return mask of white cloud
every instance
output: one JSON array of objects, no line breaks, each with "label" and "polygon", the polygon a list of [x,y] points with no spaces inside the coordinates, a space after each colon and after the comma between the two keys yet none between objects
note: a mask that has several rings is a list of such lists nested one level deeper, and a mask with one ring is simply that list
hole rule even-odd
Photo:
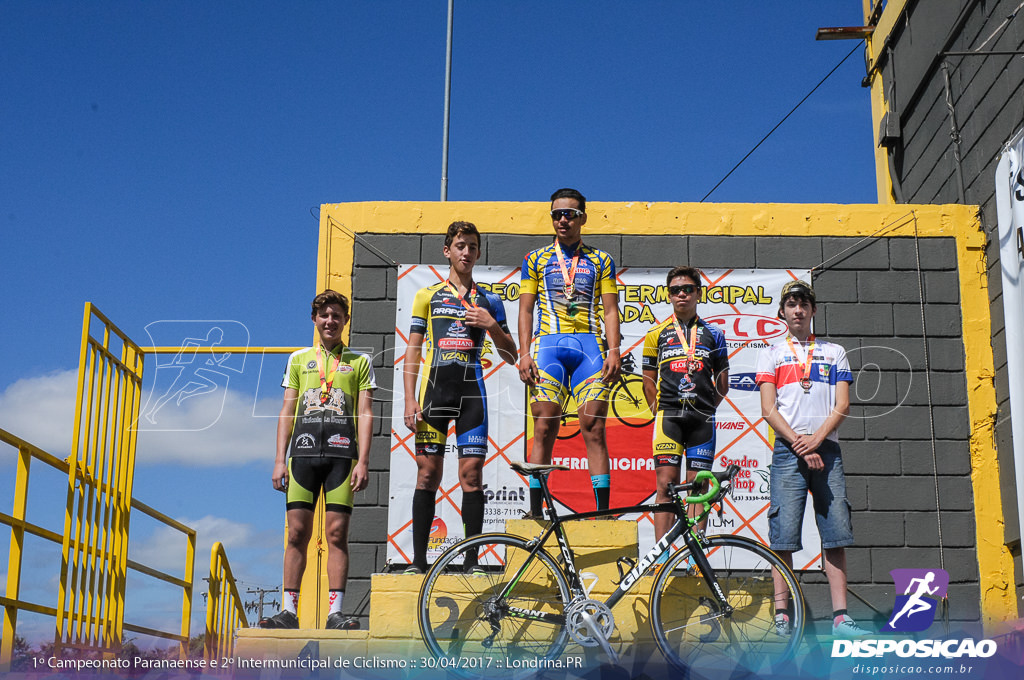
[{"label": "white cloud", "polygon": [[[254,542],[260,538],[251,525],[220,517],[208,516],[196,520],[180,517],[178,521],[196,530],[196,561],[197,573],[206,573],[213,544],[218,541],[224,544],[225,549],[229,556],[254,547]],[[186,544],[184,534],[170,527],[162,526],[143,541],[133,541],[130,545],[130,557],[141,564],[170,573],[181,573],[183,565],[184,548]]]},{"label": "white cloud", "polygon": [[47,452],[59,457],[66,457],[71,450],[77,381],[77,370],[55,372],[36,377],[21,379],[13,383],[0,393],[0,427]]},{"label": "white cloud", "polygon": [[149,425],[144,419],[139,433],[137,459],[139,463],[180,463],[190,465],[218,466],[272,460],[275,446],[277,418],[254,417],[253,412],[266,413],[271,405],[261,402],[254,408],[253,396],[227,389],[225,394],[215,393],[191,398],[173,410],[165,409],[160,412],[159,429],[148,430]]},{"label": "white cloud", "polygon": [[[138,439],[137,463],[175,463],[200,466],[231,465],[272,459],[276,429],[276,417],[255,417],[253,413],[276,413],[279,407],[269,399],[254,403],[253,395],[221,387],[212,393],[184,399],[181,404],[169,403],[159,411],[158,422],[154,425],[143,417]],[[77,372],[72,370],[18,380],[0,392],[0,427],[55,456],[66,457],[70,453],[73,434]],[[145,393],[142,402],[148,404],[150,395]]]}]

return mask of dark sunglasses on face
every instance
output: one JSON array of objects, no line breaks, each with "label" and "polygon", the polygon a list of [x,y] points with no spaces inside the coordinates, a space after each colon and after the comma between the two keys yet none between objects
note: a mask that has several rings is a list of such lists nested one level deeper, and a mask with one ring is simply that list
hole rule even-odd
[{"label": "dark sunglasses on face", "polygon": [[558,210],[551,210],[550,213],[553,220],[557,221],[563,218],[563,217],[569,220],[580,217],[585,213],[578,209],[560,209]]},{"label": "dark sunglasses on face", "polygon": [[672,295],[678,295],[682,293],[689,295],[693,294],[700,287],[692,284],[682,284],[684,285],[668,286],[668,292]]}]

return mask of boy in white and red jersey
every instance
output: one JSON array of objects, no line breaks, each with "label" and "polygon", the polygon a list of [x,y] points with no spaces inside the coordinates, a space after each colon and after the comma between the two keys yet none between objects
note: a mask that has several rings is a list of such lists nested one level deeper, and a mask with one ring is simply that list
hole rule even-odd
[{"label": "boy in white and red jersey", "polygon": [[[824,555],[824,565],[833,607],[833,635],[846,638],[871,634],[857,625],[847,613],[847,577],[845,547],[854,543],[837,429],[849,411],[849,391],[852,375],[845,351],[841,346],[815,337],[811,330],[812,319],[817,311],[815,293],[810,285],[802,281],[792,281],[783,286],[780,297],[779,317],[787,323],[789,332],[784,340],[763,350],[759,356],[756,381],[760,388],[762,415],[776,433],[771,468],[771,499],[768,519],[771,548],[791,567],[793,552],[802,550],[801,531],[807,492],[811,493]],[[788,589],[776,573],[776,632],[785,638],[791,634]]]}]

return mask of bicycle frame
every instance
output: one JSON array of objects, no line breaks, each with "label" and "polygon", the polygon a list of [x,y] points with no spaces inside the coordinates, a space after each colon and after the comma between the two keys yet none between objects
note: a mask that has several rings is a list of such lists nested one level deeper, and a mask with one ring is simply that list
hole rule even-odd
[{"label": "bicycle frame", "polygon": [[[648,512],[668,512],[676,515],[676,520],[663,537],[619,580],[618,587],[604,603],[609,608],[613,608],[660,556],[671,548],[672,543],[682,536],[701,575],[726,615],[733,611],[717,581],[715,573],[705,554],[700,540],[692,529],[711,511],[708,503],[700,517],[690,520],[682,506],[675,502],[647,504],[577,513],[560,518],[553,509],[554,503],[545,479],[542,486],[548,509],[550,524],[541,535],[533,540],[535,544],[527,558],[498,597],[503,600],[509,596],[529,566],[551,536],[555,536],[565,564],[563,571],[568,578],[570,589],[575,599],[587,596],[575,561],[575,557],[562,525],[566,522],[616,516],[629,513]],[[564,624],[564,616],[510,607],[507,612],[513,616]]]}]

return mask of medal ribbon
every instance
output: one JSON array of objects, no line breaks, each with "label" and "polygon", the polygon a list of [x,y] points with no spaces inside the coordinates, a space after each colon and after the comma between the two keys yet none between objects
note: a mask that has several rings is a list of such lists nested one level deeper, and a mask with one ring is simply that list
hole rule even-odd
[{"label": "medal ribbon", "polygon": [[465,298],[459,294],[457,290],[449,280],[446,280],[446,285],[448,289],[461,303],[467,309],[478,307],[479,305],[469,300],[470,294],[475,298],[479,298],[475,283],[467,289],[467,297]]},{"label": "medal ribbon", "polygon": [[[330,372],[330,380],[327,379],[325,363],[322,356],[322,345],[318,345],[316,354],[321,386],[321,393],[320,398],[321,404],[326,404],[330,396],[330,391],[340,363],[340,356],[336,358],[333,369]],[[329,365],[331,355],[328,351],[328,356],[327,365]]]},{"label": "medal ribbon", "polygon": [[[812,333],[809,337],[810,344],[807,351],[806,358],[801,364],[803,376],[801,382],[807,384],[810,380],[813,352],[815,345],[815,337]],[[790,348],[799,364],[800,359],[793,341],[792,335],[787,335],[787,341]]]},{"label": "medal ribbon", "polygon": [[688,374],[695,357],[697,325],[699,318],[695,317],[693,321],[693,325],[690,329],[690,341],[688,345],[681,326],[677,318],[673,316],[674,328],[677,336],[684,350],[687,354],[687,368],[686,373]]},{"label": "medal ribbon", "polygon": [[580,252],[582,248],[582,241],[578,243],[575,253],[572,258],[570,266],[567,270],[566,262],[562,252],[562,245],[556,240],[554,245],[563,276],[564,285],[566,297],[571,297],[574,290],[573,284],[576,272],[576,266],[580,257]]}]

